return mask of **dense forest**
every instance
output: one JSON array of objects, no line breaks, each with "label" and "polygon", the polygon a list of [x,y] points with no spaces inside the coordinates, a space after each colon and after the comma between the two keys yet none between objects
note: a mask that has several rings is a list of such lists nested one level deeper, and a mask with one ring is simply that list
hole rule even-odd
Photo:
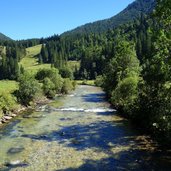
[{"label": "dense forest", "polygon": [[[159,140],[168,144],[171,140],[171,85],[170,69],[171,67],[171,32],[170,28],[171,20],[171,2],[168,0],[158,0],[154,11],[155,1],[140,0],[135,2],[125,10],[114,18],[107,20],[84,26],[73,31],[60,35],[55,35],[47,38],[24,40],[20,41],[4,40],[0,43],[1,47],[0,54],[1,58],[0,63],[0,79],[5,79],[18,80],[20,83],[19,91],[15,92],[17,99],[27,106],[33,97],[32,94],[35,94],[39,83],[43,84],[42,90],[46,96],[52,98],[57,93],[66,93],[75,86],[70,81],[73,77],[78,80],[83,79],[92,80],[96,79],[96,84],[102,87],[106,92],[110,102],[116,107],[121,114],[123,114],[135,123],[152,134]],[[52,69],[48,70],[40,70],[34,77],[24,72],[23,66],[19,66],[19,61],[25,56],[26,48],[34,46],[40,44],[42,45],[41,51],[37,58],[40,64],[51,64]],[[80,61],[80,68],[75,68],[74,73],[67,67],[67,60],[72,61]],[[23,91],[27,84],[35,88],[30,91]],[[112,19],[115,25],[111,24]],[[126,16],[129,18],[124,18]]]}]

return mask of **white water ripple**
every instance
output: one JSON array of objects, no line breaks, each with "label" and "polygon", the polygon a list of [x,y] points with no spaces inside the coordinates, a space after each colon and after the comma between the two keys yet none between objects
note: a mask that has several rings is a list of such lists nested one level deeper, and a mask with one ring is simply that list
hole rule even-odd
[{"label": "white water ripple", "polygon": [[89,109],[77,108],[71,107],[73,108],[66,108],[54,109],[57,111],[72,112],[85,112],[89,113],[87,112],[92,113],[98,113],[111,112],[115,112],[116,110],[115,109],[107,108],[103,108]]}]

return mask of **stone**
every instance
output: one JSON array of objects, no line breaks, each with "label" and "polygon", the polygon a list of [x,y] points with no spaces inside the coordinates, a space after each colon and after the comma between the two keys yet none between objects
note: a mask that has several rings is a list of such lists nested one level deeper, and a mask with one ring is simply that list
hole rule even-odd
[{"label": "stone", "polygon": [[6,163],[5,165],[8,167],[22,167],[27,166],[29,165],[25,162],[23,162],[19,160],[14,160],[16,161],[11,161]]},{"label": "stone", "polygon": [[1,122],[3,123],[7,123],[8,122],[4,119],[3,118]]},{"label": "stone", "polygon": [[14,148],[10,148],[7,153],[10,154],[14,154],[22,152],[24,149],[23,147],[18,147]]},{"label": "stone", "polygon": [[13,118],[10,116],[5,116],[3,117],[5,120],[9,120]]},{"label": "stone", "polygon": [[11,117],[16,117],[18,115],[14,114],[11,114]]}]

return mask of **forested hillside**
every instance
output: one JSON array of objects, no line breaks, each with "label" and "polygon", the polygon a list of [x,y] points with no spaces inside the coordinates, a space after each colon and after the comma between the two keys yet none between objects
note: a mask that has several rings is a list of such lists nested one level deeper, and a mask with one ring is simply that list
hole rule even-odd
[{"label": "forested hillside", "polygon": [[93,23],[89,23],[85,25],[79,27],[73,30],[67,32],[62,35],[65,36],[73,34],[77,34],[96,33],[101,33],[106,31],[110,29],[113,29],[121,25],[132,21],[138,17],[143,14],[148,14],[152,12],[155,6],[155,0],[137,0],[131,4],[125,9],[121,12],[115,16],[111,17],[111,18],[100,21],[95,22]]},{"label": "forested hillside", "polygon": [[7,40],[11,40],[11,38],[10,38],[5,35],[1,33],[0,34],[0,42],[2,40],[6,41]]}]

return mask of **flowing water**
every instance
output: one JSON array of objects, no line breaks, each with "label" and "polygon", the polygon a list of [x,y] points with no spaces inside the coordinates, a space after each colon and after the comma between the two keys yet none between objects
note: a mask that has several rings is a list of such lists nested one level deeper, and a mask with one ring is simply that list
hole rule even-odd
[{"label": "flowing water", "polygon": [[15,118],[13,121],[3,126],[0,130],[0,170],[7,171],[7,170],[18,171],[113,171],[117,170],[122,171],[131,170],[142,171],[159,170],[164,171],[171,170],[171,160],[169,154],[157,149],[157,144],[152,141],[149,137],[141,134],[132,127],[127,120],[117,116],[116,112],[105,99],[105,94],[100,88],[88,86],[79,86],[72,94],[64,97],[59,97],[56,101],[51,104],[37,108],[37,110],[33,112],[28,112]]}]

